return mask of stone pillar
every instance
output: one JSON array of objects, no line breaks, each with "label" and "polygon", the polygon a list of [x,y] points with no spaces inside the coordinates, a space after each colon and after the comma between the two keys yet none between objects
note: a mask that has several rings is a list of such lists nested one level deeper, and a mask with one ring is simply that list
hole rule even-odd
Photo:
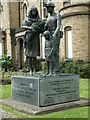
[{"label": "stone pillar", "polygon": [[16,57],[17,69],[20,69],[20,53],[19,55],[20,49],[20,41],[17,37],[16,42]]},{"label": "stone pillar", "polygon": [[23,64],[24,64],[26,59],[25,54],[24,48],[23,39],[21,38],[17,38],[16,41],[16,59],[17,67],[18,69],[22,69]]},{"label": "stone pillar", "polygon": [[10,33],[10,29],[6,30],[6,39],[7,43],[6,41],[7,45],[6,43],[7,48],[6,46],[7,55],[11,56],[11,38]]}]

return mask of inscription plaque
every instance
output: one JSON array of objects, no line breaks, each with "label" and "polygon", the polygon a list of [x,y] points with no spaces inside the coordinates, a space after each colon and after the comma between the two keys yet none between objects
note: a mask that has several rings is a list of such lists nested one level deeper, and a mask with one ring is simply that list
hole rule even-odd
[{"label": "inscription plaque", "polygon": [[59,76],[46,77],[40,76],[13,76],[12,79],[12,99],[15,100],[16,100],[27,103],[37,106],[44,106],[56,104],[61,103],[77,100],[79,100],[79,76],[77,75],[61,75]]},{"label": "inscription plaque", "polygon": [[34,105],[39,106],[39,78],[24,76],[26,77],[22,76],[13,76],[12,79],[12,99],[15,100],[16,100],[27,103]]},{"label": "inscription plaque", "polygon": [[61,76],[59,77],[45,78],[45,79],[40,81],[40,100],[41,106],[46,105],[44,106],[48,105],[60,103],[71,101],[80,99],[79,98],[79,79],[75,76],[76,77],[72,76]]}]

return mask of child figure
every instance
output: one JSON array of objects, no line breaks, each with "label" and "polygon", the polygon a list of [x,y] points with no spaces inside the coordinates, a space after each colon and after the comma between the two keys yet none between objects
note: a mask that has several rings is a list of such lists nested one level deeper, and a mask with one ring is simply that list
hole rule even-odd
[{"label": "child figure", "polygon": [[45,52],[46,66],[46,75],[50,76],[51,75],[53,74],[53,47],[52,43],[53,45],[52,37],[49,31],[45,31],[43,34],[43,35],[45,38]]}]

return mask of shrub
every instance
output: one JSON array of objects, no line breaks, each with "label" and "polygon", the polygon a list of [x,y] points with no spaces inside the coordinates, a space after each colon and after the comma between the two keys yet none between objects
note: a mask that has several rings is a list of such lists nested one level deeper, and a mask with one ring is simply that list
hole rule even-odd
[{"label": "shrub", "polygon": [[12,70],[13,66],[12,60],[11,57],[4,54],[4,55],[1,56],[0,61],[0,65],[3,71],[4,70],[6,73],[8,69],[9,71]]},{"label": "shrub", "polygon": [[81,60],[73,61],[69,60],[67,61],[61,60],[60,63],[60,73],[72,73],[79,74],[81,78],[88,78],[89,77],[90,69],[89,68],[90,62],[88,62]]},{"label": "shrub", "polygon": [[[37,59],[37,64],[36,69],[37,71],[41,71],[42,67],[41,60],[39,59]],[[29,72],[29,67],[28,63],[26,63],[23,65],[22,72]]]}]

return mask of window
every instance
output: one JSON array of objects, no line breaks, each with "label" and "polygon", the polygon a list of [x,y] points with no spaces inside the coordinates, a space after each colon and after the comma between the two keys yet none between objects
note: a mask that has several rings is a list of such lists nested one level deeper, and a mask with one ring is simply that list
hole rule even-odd
[{"label": "window", "polygon": [[0,28],[1,30],[3,26],[2,25],[2,13],[0,11]]},{"label": "window", "polygon": [[65,57],[69,59],[72,59],[73,58],[72,53],[72,29],[69,25],[69,27],[66,27],[65,30]]},{"label": "window", "polygon": [[46,7],[47,2],[52,1],[53,3],[53,0],[42,0],[42,19],[46,19],[46,18],[48,15]]},{"label": "window", "polygon": [[[46,6],[47,0],[42,0],[42,19],[46,19],[47,14],[47,10],[45,4]],[[45,39],[46,38],[42,37],[42,58],[45,59],[45,51],[44,53],[45,47]]]},{"label": "window", "polygon": [[25,3],[24,6],[24,20],[27,15],[27,7]]},{"label": "window", "polygon": [[46,6],[45,6],[47,2],[47,0],[42,0],[42,19],[45,19],[47,14]]},{"label": "window", "polygon": [[0,29],[2,29],[2,15],[3,7],[0,1]]},{"label": "window", "polygon": [[70,5],[71,1],[72,0],[63,0],[63,7],[65,7],[69,5]]},{"label": "window", "polygon": [[45,39],[46,38],[42,37],[42,58],[45,59]]},{"label": "window", "polygon": [[0,43],[0,56],[2,56],[2,43]]}]

